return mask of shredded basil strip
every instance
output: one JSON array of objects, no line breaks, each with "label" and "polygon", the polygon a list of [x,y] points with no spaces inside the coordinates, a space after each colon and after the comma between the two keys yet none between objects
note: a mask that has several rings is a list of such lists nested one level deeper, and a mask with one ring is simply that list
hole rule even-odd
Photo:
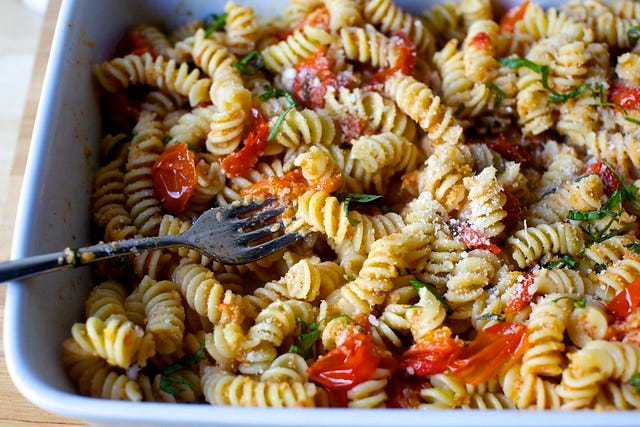
[{"label": "shredded basil strip", "polygon": [[616,211],[612,210],[622,202],[622,192],[616,189],[612,195],[602,207],[601,209],[590,211],[580,211],[570,210],[568,214],[568,220],[588,221],[601,219],[607,216],[616,217],[620,215],[620,210]]},{"label": "shredded basil strip", "polygon": [[359,220],[352,218],[348,216],[347,218],[349,222],[352,226],[357,226],[360,222]]},{"label": "shredded basil strip", "polygon": [[208,17],[207,21],[211,22],[207,27],[205,33],[205,38],[208,38],[211,34],[219,29],[225,25],[228,13],[224,13],[220,15],[213,14]]},{"label": "shredded basil strip", "polygon": [[637,254],[640,254],[640,242],[635,242],[628,245],[626,245],[624,246]]},{"label": "shredded basil strip", "polygon": [[296,321],[300,326],[300,335],[296,339],[297,344],[290,346],[289,351],[293,353],[296,353],[306,359],[310,358],[313,354],[313,346],[320,336],[319,323],[313,322],[307,325],[301,317],[296,316]]},{"label": "shredded basil strip", "polygon": [[257,50],[253,50],[241,59],[235,66],[242,73],[249,76],[254,75],[261,69],[264,67],[264,58],[261,52]]},{"label": "shredded basil strip", "polygon": [[566,254],[562,256],[559,260],[546,264],[546,267],[552,269],[566,266],[572,269],[574,269],[578,266],[578,262],[570,255]]},{"label": "shredded basil strip", "polygon": [[445,309],[447,315],[452,315],[453,311],[451,307],[444,297],[437,291],[437,289],[430,285],[415,279],[411,279],[409,282],[418,292],[420,288],[425,288],[436,297],[437,300],[442,304]]},{"label": "shredded basil strip", "polygon": [[505,57],[503,58],[496,58],[499,62],[511,69],[517,69],[521,67],[526,67],[541,75],[541,82],[544,88],[552,94],[549,97],[549,101],[555,103],[564,102],[571,98],[578,96],[590,87],[584,84],[577,88],[567,93],[559,93],[549,86],[549,67],[546,65],[541,65],[526,59],[514,57]]},{"label": "shredded basil strip", "polygon": [[260,98],[258,99],[265,100],[275,97],[279,97],[281,96],[286,98],[291,106],[296,106],[297,103],[293,95],[289,92],[285,90],[277,88],[267,85],[264,86],[266,91],[258,97]]},{"label": "shredded basil strip", "polygon": [[598,274],[604,271],[608,268],[608,265],[605,263],[597,263],[594,265],[594,269]]},{"label": "shredded basil strip", "polygon": [[552,300],[552,302],[556,303],[561,300],[566,299],[568,299],[572,301],[575,308],[585,308],[586,306],[586,298],[582,298],[578,299],[568,296],[562,296]]},{"label": "shredded basil strip", "polygon": [[636,26],[629,29],[627,32],[628,41],[630,45],[630,47],[634,47],[637,43],[640,38],[640,26]]},{"label": "shredded basil strip", "polygon": [[629,384],[634,387],[635,387],[638,393],[640,393],[640,373],[637,373],[633,375],[629,381]]},{"label": "shredded basil strip", "polygon": [[181,377],[170,375],[176,372],[184,369],[188,369],[204,357],[204,337],[200,343],[198,348],[194,354],[184,356],[163,370],[161,374],[160,389],[173,395],[178,394],[181,390],[173,386],[173,384],[178,384],[191,385],[189,381]]},{"label": "shredded basil strip", "polygon": [[619,183],[621,196],[622,201],[628,201],[636,210],[640,210],[640,204],[637,198],[637,195],[639,190],[634,184],[627,185],[623,178],[617,172],[609,163],[605,161],[604,164],[614,175],[617,179]]},{"label": "shredded basil strip", "polygon": [[348,281],[352,281],[355,280],[355,277],[350,275],[346,273],[344,275],[343,273],[343,278]]},{"label": "shredded basil strip", "polygon": [[460,104],[453,113],[454,117],[458,117],[459,116],[464,112],[465,108],[466,108],[464,104]]},{"label": "shredded basil strip", "polygon": [[627,116],[624,117],[624,121],[625,120],[634,124],[639,125],[640,125],[640,120],[634,118],[627,115]]},{"label": "shredded basil strip", "polygon": [[278,130],[286,116],[291,110],[295,108],[296,107],[292,106],[280,114],[270,131],[266,141],[270,141],[274,139],[276,135]]},{"label": "shredded basil strip", "polygon": [[493,109],[499,109],[506,95],[505,92],[496,85],[492,83],[485,83],[485,86],[492,91],[496,93],[497,97],[497,98],[494,104]]},{"label": "shredded basil strip", "polygon": [[486,313],[476,318],[479,320],[494,320],[500,322],[504,322],[506,317],[502,314],[492,313]]},{"label": "shredded basil strip", "polygon": [[[338,200],[342,203],[343,201],[343,211],[348,215],[350,203],[353,201],[359,203],[368,203],[382,198],[382,196],[373,194],[351,193],[340,193],[338,196]],[[357,223],[360,221],[356,221],[356,225]]]}]

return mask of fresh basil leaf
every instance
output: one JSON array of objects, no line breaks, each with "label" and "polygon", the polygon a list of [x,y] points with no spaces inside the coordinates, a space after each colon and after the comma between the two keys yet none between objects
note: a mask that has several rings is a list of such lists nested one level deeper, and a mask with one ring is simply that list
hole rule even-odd
[{"label": "fresh basil leaf", "polygon": [[289,92],[285,90],[277,88],[268,85],[264,85],[265,92],[259,96],[259,99],[264,100],[271,99],[269,98],[284,96],[289,102],[290,106],[296,106],[297,103],[293,95]]},{"label": "fresh basil leaf", "polygon": [[502,314],[490,313],[485,313],[477,318],[477,320],[486,320],[491,321],[491,320],[500,322],[504,322],[506,317]]},{"label": "fresh basil leaf", "polygon": [[220,15],[212,14],[204,21],[209,23],[205,31],[205,38],[207,38],[216,31],[225,25],[228,14],[226,13]]},{"label": "fresh basil leaf", "polygon": [[464,104],[461,104],[454,110],[453,115],[454,117],[458,117],[464,112],[465,108],[466,108]]},{"label": "fresh basil leaf", "polygon": [[640,373],[637,373],[633,375],[629,381],[629,384],[634,387],[635,387],[637,392],[640,393]]},{"label": "fresh basil leaf", "polygon": [[485,86],[492,91],[496,93],[497,98],[493,106],[493,109],[499,109],[506,95],[505,92],[496,85],[492,83],[485,83]]},{"label": "fresh basil leaf", "polygon": [[438,292],[436,288],[430,285],[415,279],[410,279],[410,283],[418,292],[422,288],[426,288],[429,292],[435,296],[438,301],[442,304],[445,309],[447,315],[452,315],[453,311],[447,300]]},{"label": "fresh basil leaf", "polygon": [[640,125],[640,120],[633,118],[629,116],[625,116],[624,119],[625,120],[634,124],[639,125]]},{"label": "fresh basil leaf", "polygon": [[628,41],[630,46],[630,47],[634,47],[637,43],[640,38],[640,26],[630,28],[627,32]]},{"label": "fresh basil leaf", "polygon": [[297,316],[296,319],[300,329],[300,335],[295,338],[296,343],[290,347],[289,351],[298,354],[304,358],[308,359],[313,356],[313,346],[320,336],[319,323],[313,322],[307,325],[301,317]]},{"label": "fresh basil leaf", "polygon": [[594,265],[594,269],[598,274],[604,271],[608,268],[608,265],[605,263],[597,263]]},{"label": "fresh basil leaf", "polygon": [[347,216],[347,218],[349,222],[352,226],[357,226],[360,222],[360,221],[356,219],[349,216]]},{"label": "fresh basil leaf", "polygon": [[624,246],[637,254],[640,254],[640,242],[635,242],[628,245],[626,245]]},{"label": "fresh basil leaf", "polygon": [[264,67],[264,58],[261,52],[257,50],[253,50],[241,59],[235,66],[241,73],[249,76],[254,75],[261,69]]},{"label": "fresh basil leaf", "polygon": [[266,141],[270,141],[274,139],[276,135],[278,130],[286,116],[291,110],[295,108],[296,107],[292,106],[287,109],[280,114],[270,131]]}]

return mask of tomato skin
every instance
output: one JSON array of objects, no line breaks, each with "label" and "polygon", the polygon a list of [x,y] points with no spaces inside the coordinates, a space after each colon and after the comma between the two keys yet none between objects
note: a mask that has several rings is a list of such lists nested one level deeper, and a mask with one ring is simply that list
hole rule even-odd
[{"label": "tomato skin", "polygon": [[513,229],[523,218],[523,212],[521,204],[518,198],[509,191],[504,189],[502,191],[506,198],[506,201],[502,209],[508,214],[503,220],[503,222],[507,230]]},{"label": "tomato skin", "polygon": [[342,132],[344,141],[347,142],[357,139],[364,135],[366,130],[366,126],[356,115],[352,114],[346,114],[341,117],[340,124]]},{"label": "tomato skin", "polygon": [[515,24],[523,18],[529,5],[530,0],[525,0],[519,5],[515,6],[508,11],[501,19],[499,24],[501,32],[513,32],[515,28]]},{"label": "tomato skin", "polygon": [[415,408],[423,402],[420,394],[421,390],[429,387],[429,383],[428,379],[420,377],[408,375],[404,372],[400,372],[393,376],[384,389],[387,395],[386,406],[389,408]]},{"label": "tomato skin", "polygon": [[633,281],[615,296],[607,305],[607,311],[616,316],[621,317],[626,317],[640,305],[640,278]]},{"label": "tomato skin", "polygon": [[432,333],[429,337],[413,345],[403,353],[400,365],[405,370],[411,371],[418,376],[434,375],[443,372],[447,369],[448,360],[463,348],[459,341],[451,337],[451,330],[448,328],[440,328]]},{"label": "tomato skin", "polygon": [[609,101],[626,109],[638,109],[640,106],[640,86],[627,86],[618,82],[614,82],[611,87],[611,90],[609,96]]},{"label": "tomato skin", "polygon": [[492,243],[488,237],[472,228],[467,224],[457,227],[457,238],[469,248],[480,249],[486,249],[497,255],[501,253],[501,248]]},{"label": "tomato skin", "polygon": [[269,132],[269,126],[266,120],[256,108],[251,108],[251,122],[248,133],[243,142],[243,147],[236,152],[227,156],[220,162],[224,173],[229,177],[241,176],[249,172],[253,166],[257,163],[259,157],[263,152],[266,145]]},{"label": "tomato skin", "polygon": [[587,170],[587,174],[593,173],[598,174],[603,183],[605,194],[610,197],[614,192],[620,188],[620,183],[618,179],[612,171],[602,162],[596,162],[591,165]]},{"label": "tomato skin", "polygon": [[499,134],[496,140],[492,140],[487,144],[490,148],[496,151],[500,154],[507,160],[514,161],[523,164],[523,166],[530,166],[532,162],[531,154],[522,146],[516,143],[509,143],[503,134]]},{"label": "tomato skin", "polygon": [[195,160],[193,154],[188,148],[187,144],[182,143],[178,143],[164,150],[157,160],[153,164],[151,172],[155,191],[160,202],[167,211],[177,214],[182,213],[186,208],[189,200],[194,190],[196,182],[196,175]]},{"label": "tomato skin", "polygon": [[376,350],[371,336],[363,333],[356,333],[347,338],[342,344],[321,357],[309,367],[307,372],[310,378],[319,383],[326,388],[332,390],[347,390],[371,378],[382,360],[380,352]]},{"label": "tomato skin", "polygon": [[533,297],[533,296],[530,292],[530,288],[533,283],[534,279],[533,275],[529,273],[526,273],[518,277],[514,294],[512,299],[508,303],[505,309],[506,314],[520,311],[529,305]]},{"label": "tomato skin", "polygon": [[417,60],[417,51],[416,47],[408,36],[404,32],[399,32],[390,38],[398,48],[398,55],[395,63],[388,68],[380,70],[373,76],[372,81],[375,83],[384,83],[387,79],[398,71],[406,75],[411,75],[415,67]]},{"label": "tomato skin", "polygon": [[466,383],[478,385],[485,382],[498,372],[500,368],[521,355],[528,348],[527,326],[520,324],[503,322],[495,324],[479,332],[470,345],[454,356],[448,362],[448,367],[454,376]]},{"label": "tomato skin", "polygon": [[488,34],[484,32],[479,32],[470,40],[469,44],[474,47],[478,49],[485,50],[490,50],[492,46],[491,44],[491,40]]},{"label": "tomato skin", "polygon": [[293,82],[292,91],[297,100],[303,105],[308,108],[320,108],[324,106],[324,96],[328,86],[337,86],[337,81],[331,69],[331,63],[329,59],[326,55],[326,48],[322,45],[312,56],[296,64],[296,75]]}]

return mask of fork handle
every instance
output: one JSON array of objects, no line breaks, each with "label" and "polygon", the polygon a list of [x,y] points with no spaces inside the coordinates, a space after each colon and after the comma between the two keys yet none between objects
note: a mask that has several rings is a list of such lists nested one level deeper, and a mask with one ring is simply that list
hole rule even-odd
[{"label": "fork handle", "polygon": [[137,238],[100,244],[76,249],[68,248],[62,251],[13,260],[0,263],[0,283],[7,281],[26,277],[47,272],[87,265],[94,262],[134,252],[140,252],[176,246],[186,244],[177,236],[164,236],[160,237]]}]

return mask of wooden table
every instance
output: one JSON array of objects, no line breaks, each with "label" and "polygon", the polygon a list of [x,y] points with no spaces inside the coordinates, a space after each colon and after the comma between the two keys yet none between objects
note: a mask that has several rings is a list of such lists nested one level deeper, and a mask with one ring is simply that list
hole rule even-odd
[{"label": "wooden table", "polygon": [[[33,72],[17,143],[15,155],[11,168],[9,180],[9,188],[0,190],[7,191],[7,202],[5,206],[0,224],[0,259],[9,259],[10,249],[17,206],[17,202],[24,172],[36,112],[56,21],[60,7],[61,0],[49,0],[49,6],[44,19],[39,43],[36,54]],[[83,425],[76,421],[45,412],[28,401],[17,391],[10,378],[6,367],[3,347],[0,345],[0,393],[2,397],[0,405],[0,425],[10,425],[14,426],[27,425],[50,425],[78,426]],[[0,322],[3,317],[6,292],[6,286],[0,286]],[[0,342],[2,342],[1,329],[0,327]]]}]

